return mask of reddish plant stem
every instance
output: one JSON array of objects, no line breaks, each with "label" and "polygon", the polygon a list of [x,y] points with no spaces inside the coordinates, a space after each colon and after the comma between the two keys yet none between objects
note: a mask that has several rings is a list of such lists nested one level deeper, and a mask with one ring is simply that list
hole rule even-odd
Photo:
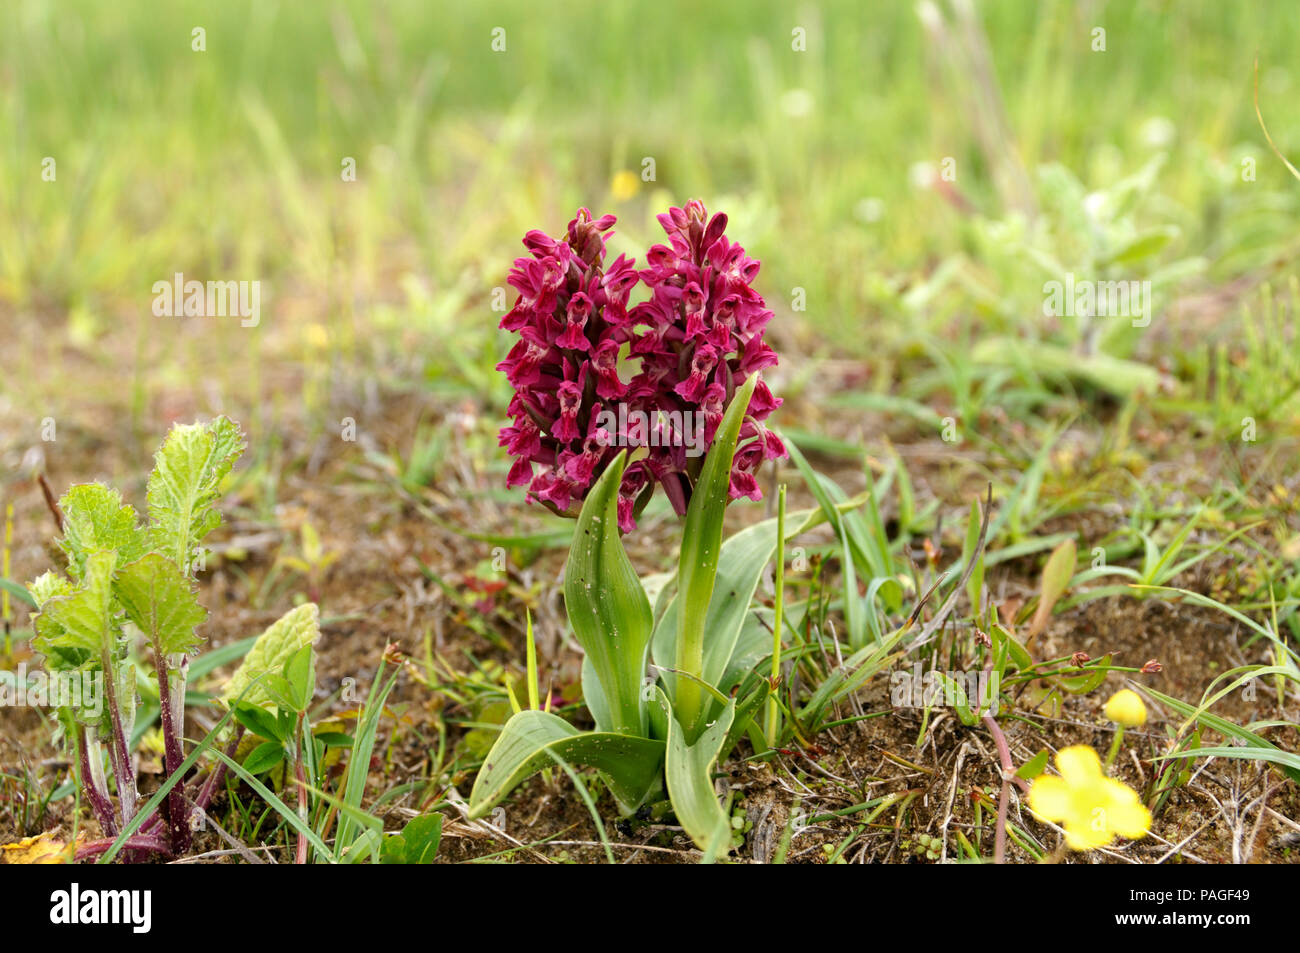
[{"label": "reddish plant stem", "polygon": [[[206,812],[227,773],[227,766],[223,761],[207,777],[201,786],[197,790],[192,802],[195,807]],[[245,732],[244,726],[239,726],[234,736],[225,749],[226,757],[233,757]],[[141,833],[148,833],[154,830],[164,821],[158,813],[153,813],[140,828]]]},{"label": "reddish plant stem", "polygon": [[104,675],[103,681],[112,724],[112,737],[109,743],[109,751],[118,791],[122,826],[128,824],[134,815],[138,799],[134,771],[131,762],[117,698],[117,689],[108,650],[104,650],[101,655],[101,663]]},{"label": "reddish plant stem", "polygon": [[[138,833],[126,839],[122,852],[124,856],[128,853],[140,855],[152,853],[169,857],[173,856],[167,844],[157,837]],[[113,845],[116,838],[106,838],[84,843],[76,849],[75,857],[78,862],[106,853]]]},{"label": "reddish plant stem", "polygon": [[[194,800],[194,804],[197,808],[206,812],[217,790],[223,782],[227,772],[227,764],[223,761],[208,777]],[[245,732],[244,726],[240,725],[225,750],[226,757],[233,758]]]},{"label": "reddish plant stem", "polygon": [[82,789],[104,833],[114,838],[118,830],[111,802],[106,791],[101,790],[91,769],[89,755],[89,746],[85,737],[85,728],[78,728],[75,737],[80,765]]},{"label": "reddish plant stem", "polygon": [[[298,788],[298,812],[300,819],[306,824],[308,820],[307,785],[302,756],[303,737],[302,733],[305,712],[298,712],[297,739],[295,758],[295,776]],[[298,836],[296,863],[300,865],[305,865],[307,861],[308,843],[306,836],[300,832]]]},{"label": "reddish plant stem", "polygon": [[40,472],[37,476],[37,480],[47,507],[51,513],[57,528],[58,533],[62,535],[64,531],[64,519],[55,497],[44,474]]},{"label": "reddish plant stem", "polygon": [[1012,778],[1026,793],[1029,787],[1027,782],[1015,776],[1008,744],[1004,734],[992,714],[984,714],[983,721],[993,738],[998,752],[1001,771],[1001,785],[995,834],[994,863],[1001,864],[1005,863],[1006,840],[1006,829],[1009,801],[1009,788]]},{"label": "reddish plant stem", "polygon": [[[166,774],[169,776],[179,769],[183,761],[180,739],[180,726],[175,724],[171,694],[170,678],[165,656],[154,646],[154,662],[158,680],[161,724],[164,738],[164,761]],[[188,849],[191,833],[188,823],[188,810],[185,802],[183,778],[177,782],[168,794],[163,806],[172,845],[178,854]]]}]

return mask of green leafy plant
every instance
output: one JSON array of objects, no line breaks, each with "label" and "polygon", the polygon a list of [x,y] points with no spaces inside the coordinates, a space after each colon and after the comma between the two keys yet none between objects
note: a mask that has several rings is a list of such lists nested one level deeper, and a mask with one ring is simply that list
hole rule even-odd
[{"label": "green leafy plant", "polygon": [[[297,835],[296,863],[307,863],[310,853],[318,863],[354,863],[368,860],[389,863],[428,863],[430,837],[436,854],[436,832],[416,826],[409,846],[389,847],[382,821],[362,808],[367,773],[384,707],[398,674],[381,665],[366,701],[359,710],[355,732],[348,735],[328,720],[313,727],[308,716],[315,685],[314,641],[318,631],[315,606],[309,603],[288,614],[263,635],[225,687],[221,700],[240,727],[233,745],[217,756],[230,771],[250,785]],[[331,749],[353,751],[346,770],[331,793],[327,773]],[[277,773],[283,775],[282,789],[294,789],[296,805],[290,808],[261,778],[271,781]],[[246,748],[241,764],[236,753]],[[240,745],[240,734],[252,735]]]},{"label": "green leafy plant", "polygon": [[[580,512],[565,572],[565,600],[570,626],[584,650],[583,691],[596,728],[585,732],[534,705],[511,716],[485,759],[470,795],[469,817],[483,817],[518,784],[543,768],[580,764],[597,768],[624,815],[666,795],[677,820],[709,859],[727,851],[732,841],[731,819],[714,790],[713,770],[746,734],[761,751],[805,725],[816,731],[824,711],[886,665],[915,618],[845,659],[798,711],[772,694],[780,677],[767,672],[775,644],[773,611],[754,603],[761,576],[785,542],[861,505],[861,500],[835,501],[828,495],[823,506],[762,521],[723,540],[722,513],[727,501],[727,480],[752,377],[727,411],[702,468],[689,508],[676,575],[665,584],[657,577],[638,578],[619,538],[616,495],[626,459],[622,454],[593,487]],[[805,645],[790,654],[794,660],[809,650]],[[764,702],[776,702],[777,717]]]},{"label": "green leafy plant", "polygon": [[[184,750],[184,715],[190,658],[203,641],[197,631],[208,615],[197,599],[194,577],[201,542],[222,521],[217,505],[224,481],[243,449],[242,436],[235,422],[220,416],[209,423],[174,426],[157,453],[147,489],[148,511],[144,523],[117,491],[99,483],[75,485],[58,502],[64,532],[58,544],[66,557],[65,573],[46,572],[27,587],[40,610],[34,617],[34,647],[43,655],[48,672],[75,679],[91,689],[61,701],[59,720],[76,753],[77,783],[108,839],[81,846],[77,856],[110,855],[120,850],[176,856],[190,848],[193,817],[207,807],[220,779],[214,775],[187,787],[181,779],[189,766]],[[132,760],[137,712],[137,666],[132,655],[138,637],[142,637],[157,682],[147,694],[156,699],[164,746],[165,797],[142,807]],[[241,688],[251,691],[266,672],[256,656],[244,664]],[[309,616],[310,640],[318,633],[314,606],[294,611]]]},{"label": "green leafy plant", "polygon": [[[728,669],[737,652],[751,597],[775,544],[774,526],[766,526],[763,542],[750,551],[748,592],[736,590],[738,561],[722,556],[722,517],[727,501],[728,481],[742,418],[757,379],[751,376],[732,401],[704,463],[688,509],[675,594],[660,593],[667,602],[657,617],[618,535],[617,496],[627,457],[621,453],[591,490],[580,512],[565,572],[565,602],[573,632],[585,651],[583,689],[597,729],[581,732],[557,716],[534,708],[516,713],[504,727],[477,778],[470,799],[470,817],[483,816],[524,778],[548,766],[573,762],[598,768],[625,814],[631,812],[665,789],[682,824],[703,850],[725,850],[730,838],[730,824],[713,791],[711,768],[738,737],[732,729],[738,709],[752,717],[768,694],[766,681],[738,700],[726,693],[739,680]],[[652,650],[660,675],[654,682],[645,676]]]}]

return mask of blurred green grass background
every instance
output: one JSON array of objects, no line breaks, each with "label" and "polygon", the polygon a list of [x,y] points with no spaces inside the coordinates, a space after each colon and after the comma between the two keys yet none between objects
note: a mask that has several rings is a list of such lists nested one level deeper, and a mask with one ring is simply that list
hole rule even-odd
[{"label": "blurred green grass background", "polygon": [[[0,315],[10,330],[10,368],[40,360],[50,342],[99,356],[130,354],[137,412],[156,390],[191,383],[197,370],[234,391],[277,355],[346,370],[385,362],[395,376],[499,390],[490,369],[503,347],[489,306],[527,227],[559,232],[579,204],[620,214],[620,252],[658,239],[653,213],[694,196],[730,213],[734,235],[765,263],[760,285],[778,312],[775,340],[802,355],[860,358],[875,366],[942,341],[996,333],[1059,339],[1067,353],[1096,347],[1085,329],[1048,327],[1041,317],[1043,267],[1025,269],[1027,245],[1064,267],[1099,270],[1133,239],[1161,230],[1159,246],[1114,276],[1147,277],[1168,266],[1166,306],[1179,290],[1270,278],[1293,258],[1298,185],[1265,146],[1251,98],[1256,55],[1260,59],[1261,103],[1281,150],[1300,154],[1294,63],[1299,20],[1291,2],[981,3],[973,7],[986,41],[963,27],[966,2],[936,5],[943,28],[926,30],[923,7],[907,3],[515,3],[99,3],[13,0],[0,15],[0,110],[7,133],[0,147]],[[261,279],[266,285],[262,328],[214,334],[151,316],[151,284],[176,272],[203,279]],[[1178,343],[1155,332],[1102,339],[1101,350],[1155,364],[1180,352]],[[1102,224],[1086,219],[1087,199],[1137,177],[1142,197]],[[39,379],[4,384],[20,408],[60,402]],[[950,193],[924,185],[925,174],[950,156],[957,176]],[[57,160],[56,182],[41,180],[45,156]],[[639,181],[644,158],[655,160],[655,182]],[[346,156],[356,160],[357,182],[340,177]],[[636,174],[635,189],[617,190],[619,172]],[[1242,180],[1242,160],[1256,162],[1254,181]],[[192,50],[194,28],[204,29],[204,51]],[[792,305],[795,287],[805,290],[806,311]],[[505,30],[505,50],[493,50],[494,29]],[[1096,28],[1105,29],[1105,52],[1094,50]]]}]

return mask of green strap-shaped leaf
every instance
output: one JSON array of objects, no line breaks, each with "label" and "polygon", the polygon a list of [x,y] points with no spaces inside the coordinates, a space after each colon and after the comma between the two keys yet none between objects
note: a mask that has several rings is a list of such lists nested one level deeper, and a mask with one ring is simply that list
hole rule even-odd
[{"label": "green strap-shaped leaf", "polygon": [[642,689],[652,629],[651,608],[641,583],[625,552],[618,530],[617,512],[618,492],[627,456],[620,454],[590,491],[579,516],[565,570],[564,588],[566,611],[576,637],[599,680],[609,721],[608,730],[644,737],[649,726]]},{"label": "green strap-shaped leaf", "polygon": [[91,553],[102,551],[116,551],[121,562],[130,562],[146,552],[146,536],[137,524],[137,514],[133,507],[123,502],[118,491],[98,483],[73,485],[58,502],[64,518],[64,534],[58,544],[67,556],[69,573],[75,579],[80,579],[84,573],[86,560]]},{"label": "green strap-shaped leaf", "polygon": [[29,589],[14,581],[0,576],[0,592],[6,593],[32,608],[39,608],[40,603]]},{"label": "green strap-shaped leaf", "polygon": [[[723,522],[729,498],[731,468],[739,434],[758,376],[752,374],[735,394],[720,425],[693,490],[687,513],[680,552],[678,574],[679,591],[678,634],[674,668],[700,677],[703,673],[705,624],[714,589],[722,540]],[[677,686],[675,708],[689,736],[695,738],[706,710],[700,685],[685,678]]]},{"label": "green strap-shaped leaf", "polygon": [[596,768],[604,775],[621,808],[629,813],[639,807],[652,792],[659,778],[664,754],[664,742],[610,732],[581,732],[557,716],[546,712],[526,710],[514,715],[502,729],[474,783],[469,802],[469,817],[473,819],[484,816],[517,785],[536,772],[555,764],[557,760]]},{"label": "green strap-shaped leaf", "polygon": [[318,607],[313,603],[307,603],[288,612],[264,631],[248,652],[239,668],[231,677],[221,695],[222,702],[227,706],[242,695],[245,703],[269,709],[275,704],[264,685],[266,676],[279,676],[290,658],[302,647],[315,642],[320,636]]},{"label": "green strap-shaped leaf", "polygon": [[150,553],[123,567],[118,573],[113,584],[114,590],[129,619],[143,632],[153,646],[165,656],[189,651],[200,643],[200,639],[195,630],[206,618],[206,611],[198,602],[189,580],[175,563],[158,553]]},{"label": "green strap-shaped leaf", "polygon": [[[717,565],[716,580],[705,618],[704,631],[708,634],[704,645],[702,679],[726,693],[731,686],[722,684],[723,676],[731,664],[746,615],[764,570],[772,561],[776,547],[777,519],[771,518],[740,531],[723,542]],[[674,596],[656,627],[653,645],[653,654],[657,666],[668,669],[675,666],[678,625],[679,598]],[[790,514],[786,522],[787,542],[826,519],[819,508]],[[672,672],[664,672],[663,679],[671,697],[675,697],[676,679]],[[770,634],[766,645],[771,650]]]},{"label": "green strap-shaped leaf", "polygon": [[735,701],[729,701],[717,719],[708,726],[694,743],[689,743],[683,728],[671,714],[667,697],[660,690],[659,701],[669,713],[665,768],[665,775],[672,806],[679,822],[700,849],[711,855],[721,850],[727,843],[730,833],[728,819],[719,802],[713,786],[712,771],[735,715]]},{"label": "green strap-shaped leaf", "polygon": [[[613,721],[600,679],[589,656],[584,655],[581,671],[581,680],[583,700],[592,716],[598,731],[609,731]],[[649,737],[657,737],[651,732]]]},{"label": "green strap-shaped leaf", "polygon": [[147,493],[154,548],[164,553],[187,573],[198,543],[222,521],[215,505],[221,482],[243,450],[242,437],[237,425],[221,415],[208,424],[174,425],[155,457],[155,468],[149,479]]},{"label": "green strap-shaped leaf", "polygon": [[[1263,760],[1279,764],[1293,781],[1300,783],[1300,755],[1283,751],[1267,739],[1253,731],[1208,711],[1205,706],[1196,706],[1143,686],[1142,691],[1192,721],[1241,743],[1241,747],[1234,747],[1225,752],[1218,749],[1192,749],[1184,753],[1175,752],[1166,757],[1221,756]],[[1253,672],[1254,677],[1261,677],[1267,673],[1268,669]]]}]

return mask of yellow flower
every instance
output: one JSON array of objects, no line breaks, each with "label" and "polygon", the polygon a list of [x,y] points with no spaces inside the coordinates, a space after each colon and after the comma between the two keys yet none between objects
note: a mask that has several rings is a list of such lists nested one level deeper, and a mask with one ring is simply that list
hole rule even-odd
[{"label": "yellow flower", "polygon": [[1128,689],[1122,689],[1111,696],[1104,706],[1104,714],[1110,720],[1126,727],[1138,727],[1144,725],[1147,719],[1147,714],[1144,703],[1138,694]]},{"label": "yellow flower", "polygon": [[1103,773],[1099,755],[1089,746],[1071,746],[1059,751],[1055,760],[1061,777],[1043,775],[1034,781],[1029,794],[1029,810],[1042,819],[1059,823],[1065,829],[1067,846],[1075,850],[1086,850],[1108,845],[1117,835],[1133,839],[1144,837],[1150,827],[1151,815],[1134,790]]},{"label": "yellow flower", "polygon": [[611,183],[611,192],[614,199],[620,201],[625,201],[636,195],[639,190],[640,181],[635,173],[623,169],[615,174]]},{"label": "yellow flower", "polygon": [[319,323],[310,323],[305,328],[305,337],[309,347],[316,350],[323,350],[327,348],[329,344],[329,334],[327,329]]}]

